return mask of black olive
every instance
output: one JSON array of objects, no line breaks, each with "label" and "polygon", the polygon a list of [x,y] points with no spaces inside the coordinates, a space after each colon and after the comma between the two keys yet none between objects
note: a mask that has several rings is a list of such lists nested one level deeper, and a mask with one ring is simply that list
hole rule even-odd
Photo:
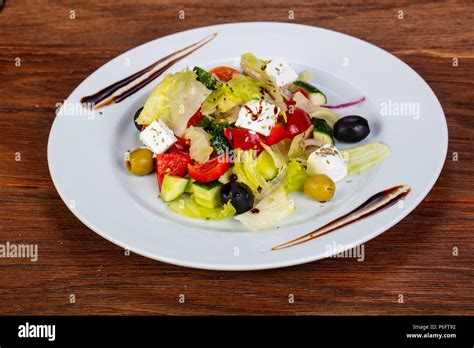
[{"label": "black olive", "polygon": [[136,121],[140,114],[143,109],[143,107],[141,107],[141,108],[137,110],[134,116],[134,123],[137,129],[140,131],[142,130],[142,125],[137,124],[137,122]]},{"label": "black olive", "polygon": [[230,201],[232,205],[236,210],[237,214],[241,214],[253,208],[254,198],[252,193],[250,189],[246,185],[231,181],[223,186],[221,190],[221,194],[222,200],[224,204]]},{"label": "black olive", "polygon": [[369,135],[370,131],[369,125],[367,120],[360,116],[354,115],[346,116],[338,120],[334,125],[334,137],[338,140],[342,142],[353,143],[360,141],[364,139]]}]

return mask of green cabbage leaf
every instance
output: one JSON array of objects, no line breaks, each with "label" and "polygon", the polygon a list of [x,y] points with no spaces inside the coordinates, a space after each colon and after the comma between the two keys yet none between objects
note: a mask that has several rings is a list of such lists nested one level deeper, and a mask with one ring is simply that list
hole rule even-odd
[{"label": "green cabbage leaf", "polygon": [[160,118],[177,136],[182,136],[186,128],[188,121],[199,108],[211,91],[198,81],[195,73],[186,69],[173,74],[168,74],[164,76],[163,80],[159,83],[148,97],[146,101],[143,109],[136,121],[139,125],[148,125]]}]

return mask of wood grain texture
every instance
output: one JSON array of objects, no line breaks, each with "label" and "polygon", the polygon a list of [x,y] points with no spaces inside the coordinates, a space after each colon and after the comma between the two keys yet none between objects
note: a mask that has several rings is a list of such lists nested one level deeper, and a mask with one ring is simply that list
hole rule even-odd
[{"label": "wood grain texture", "polygon": [[[22,259],[0,259],[0,314],[56,314],[63,315],[98,314],[312,314],[321,315],[474,314],[474,249],[474,172],[472,146],[474,135],[474,42],[472,1],[293,1],[197,1],[107,0],[83,1],[9,0],[0,17],[0,243],[38,243],[40,259],[35,263]],[[54,118],[55,105],[66,98],[79,83],[101,65],[122,52],[155,38],[198,26],[240,21],[287,21],[319,26],[356,36],[386,49],[413,67],[430,85],[440,100],[447,117],[450,137],[448,157],[440,178],[428,197],[402,222],[365,245],[366,261],[358,262],[354,259],[329,259],[284,269],[254,272],[216,272],[187,269],[150,260],[137,255],[125,256],[123,250],[100,237],[80,223],[69,211],[57,194],[49,176],[46,153],[49,130]],[[178,302],[179,293],[187,296],[185,305]],[[295,294],[295,304],[288,304],[288,294]],[[185,10],[185,20],[178,20],[179,10]],[[289,20],[287,13],[294,10],[295,20]],[[397,19],[398,10],[403,10],[404,20]],[[459,67],[453,67],[451,60],[459,58]],[[21,67],[14,66],[16,57],[21,58]],[[69,303],[70,294],[75,294],[76,303]],[[459,248],[459,256],[453,256],[453,247]],[[403,294],[404,303],[398,303],[398,294]],[[452,161],[453,152],[458,154],[458,161]],[[71,10],[75,11],[75,19],[69,19]],[[21,154],[21,161],[14,161],[17,153]]]}]

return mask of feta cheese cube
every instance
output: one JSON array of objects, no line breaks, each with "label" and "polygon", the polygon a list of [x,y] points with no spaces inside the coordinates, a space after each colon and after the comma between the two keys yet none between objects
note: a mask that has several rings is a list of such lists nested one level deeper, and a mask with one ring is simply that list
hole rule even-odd
[{"label": "feta cheese cube", "polygon": [[335,182],[341,181],[345,177],[347,176],[348,170],[346,165],[342,157],[336,147],[330,144],[326,144],[321,147],[310,154],[307,161],[307,171],[309,175],[324,174],[331,178]]},{"label": "feta cheese cube", "polygon": [[239,112],[238,118],[235,124],[239,127],[254,131],[263,135],[268,136],[275,124],[280,110],[281,109],[271,103],[264,100],[252,100],[243,105]]},{"label": "feta cheese cube", "polygon": [[174,144],[177,140],[173,132],[163,121],[159,120],[155,120],[147,127],[140,133],[140,141],[155,154],[160,154],[165,152],[170,146]]},{"label": "feta cheese cube", "polygon": [[272,77],[276,80],[278,86],[281,87],[286,85],[298,79],[298,75],[283,57],[271,60],[271,62],[267,64],[266,69],[267,74]]}]

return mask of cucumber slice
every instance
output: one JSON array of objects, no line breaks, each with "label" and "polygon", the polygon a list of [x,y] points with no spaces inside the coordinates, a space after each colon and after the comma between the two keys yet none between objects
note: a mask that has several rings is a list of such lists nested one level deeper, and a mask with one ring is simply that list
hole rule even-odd
[{"label": "cucumber slice", "polygon": [[263,151],[257,158],[257,170],[267,181],[272,179],[275,178],[278,173],[278,169],[276,166],[272,157],[267,151]]},{"label": "cucumber slice", "polygon": [[322,107],[318,107],[316,110],[310,113],[309,114],[312,119],[316,118],[325,120],[331,128],[332,129],[334,125],[338,120],[339,119],[339,115],[334,111],[333,110]]},{"label": "cucumber slice", "polygon": [[290,85],[289,89],[291,92],[295,92],[300,88],[301,88],[307,92],[310,93],[315,93],[320,92],[316,87],[307,82],[300,80],[296,80]]},{"label": "cucumber slice", "polygon": [[309,96],[310,101],[315,105],[319,106],[327,103],[327,98],[324,93],[322,93],[319,89],[307,82],[299,80],[295,80],[297,81],[293,82],[289,89],[291,92],[295,92],[299,89],[303,89]]},{"label": "cucumber slice", "polygon": [[332,136],[326,133],[317,131],[313,131],[313,137],[314,139],[319,141],[320,142],[319,146],[324,146],[322,145],[329,144],[334,145],[334,140]]},{"label": "cucumber slice", "polygon": [[193,184],[195,181],[194,179],[190,178],[186,187],[185,192],[188,193],[193,193]]},{"label": "cucumber slice", "polygon": [[222,185],[219,183],[213,183],[209,185],[205,185],[196,183],[192,183],[192,191],[194,194],[194,200],[199,204],[205,207],[210,208],[216,208],[222,206],[221,193],[221,189]]},{"label": "cucumber slice", "polygon": [[327,121],[323,119],[317,118],[312,118],[311,120],[315,131],[323,132],[328,134],[332,136],[333,135],[333,131],[331,127]]},{"label": "cucumber slice", "polygon": [[310,96],[310,101],[315,105],[320,106],[326,104],[327,104],[327,97],[322,92],[319,92],[315,93],[311,93]]},{"label": "cucumber slice", "polygon": [[319,141],[321,143],[318,145],[322,146],[326,144],[330,144],[334,145],[333,131],[332,130],[328,123],[324,120],[323,119],[313,118],[312,120],[314,132],[313,130],[313,138]]},{"label": "cucumber slice", "polygon": [[160,197],[166,202],[170,202],[178,198],[181,194],[185,192],[189,180],[185,178],[174,176],[169,175],[165,175],[163,180],[161,192]]}]

